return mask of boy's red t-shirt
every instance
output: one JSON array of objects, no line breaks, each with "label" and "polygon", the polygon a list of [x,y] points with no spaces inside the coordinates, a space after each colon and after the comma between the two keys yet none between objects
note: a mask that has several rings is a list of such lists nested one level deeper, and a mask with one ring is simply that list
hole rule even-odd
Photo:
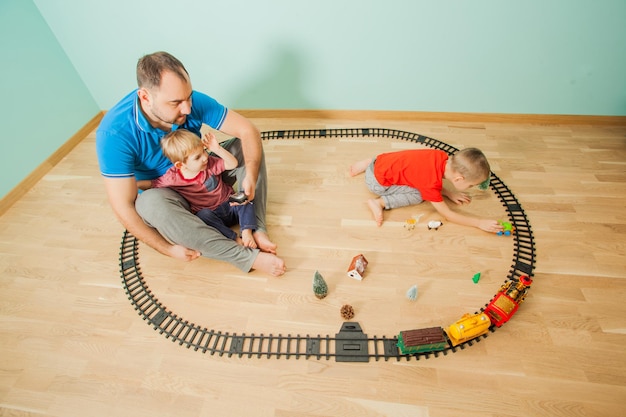
[{"label": "boy's red t-shirt", "polygon": [[377,180],[382,186],[401,185],[418,189],[425,201],[437,202],[444,201],[441,193],[443,185],[443,178],[448,157],[446,152],[433,149],[412,149],[381,154],[377,156],[374,166],[374,174]]}]

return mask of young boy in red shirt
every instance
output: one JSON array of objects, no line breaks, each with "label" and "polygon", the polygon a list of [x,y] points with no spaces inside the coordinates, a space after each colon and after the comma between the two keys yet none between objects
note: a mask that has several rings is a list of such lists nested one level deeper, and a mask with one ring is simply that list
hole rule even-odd
[{"label": "young boy in red shirt", "polygon": [[[490,175],[490,166],[484,154],[477,148],[466,148],[450,156],[444,151],[432,149],[415,149],[386,153],[354,163],[350,168],[350,175],[355,176],[365,171],[365,180],[369,189],[380,197],[366,201],[378,226],[383,224],[383,211],[405,206],[418,204],[424,201],[430,201],[439,214],[450,221],[459,224],[475,227],[485,231],[495,233],[501,230],[502,226],[495,220],[471,217],[452,211],[444,200],[443,196],[460,205],[472,202],[470,196],[463,192],[486,181]],[[454,186],[454,190],[446,189],[443,185],[444,178]]]}]

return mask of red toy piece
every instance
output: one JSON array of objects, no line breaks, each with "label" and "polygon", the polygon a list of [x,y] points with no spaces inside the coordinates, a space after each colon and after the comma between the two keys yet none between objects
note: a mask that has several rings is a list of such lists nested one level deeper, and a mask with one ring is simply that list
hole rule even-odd
[{"label": "red toy piece", "polygon": [[524,300],[532,282],[531,278],[525,275],[519,277],[519,281],[510,281],[504,284],[496,295],[487,306],[484,311],[488,316],[493,324],[499,327],[510,319],[517,310],[519,306]]}]

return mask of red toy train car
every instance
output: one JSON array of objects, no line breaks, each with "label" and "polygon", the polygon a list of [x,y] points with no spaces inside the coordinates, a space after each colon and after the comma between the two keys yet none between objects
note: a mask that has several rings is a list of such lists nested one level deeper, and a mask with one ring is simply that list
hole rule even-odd
[{"label": "red toy train car", "polygon": [[487,306],[484,311],[489,317],[492,323],[498,327],[509,320],[517,310],[519,306],[524,300],[532,282],[531,277],[521,275],[518,281],[510,281],[504,284],[496,295]]}]

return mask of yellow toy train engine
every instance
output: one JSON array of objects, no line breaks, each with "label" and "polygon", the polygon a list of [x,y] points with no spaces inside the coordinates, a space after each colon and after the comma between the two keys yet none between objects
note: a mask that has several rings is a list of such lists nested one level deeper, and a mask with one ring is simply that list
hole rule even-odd
[{"label": "yellow toy train engine", "polygon": [[525,275],[520,277],[518,281],[510,281],[504,284],[496,295],[487,306],[484,311],[489,317],[492,323],[498,327],[509,320],[517,310],[519,306],[524,300],[532,282],[531,278]]}]

